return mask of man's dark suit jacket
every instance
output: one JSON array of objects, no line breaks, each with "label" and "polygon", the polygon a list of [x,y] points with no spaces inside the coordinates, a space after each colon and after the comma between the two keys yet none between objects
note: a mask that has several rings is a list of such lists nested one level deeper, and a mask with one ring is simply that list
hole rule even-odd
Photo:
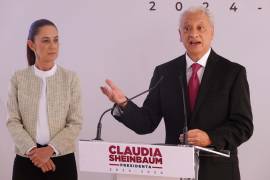
[{"label": "man's dark suit jacket", "polygon": [[[253,132],[252,114],[251,110],[249,88],[247,80],[245,68],[238,64],[231,62],[220,56],[211,50],[202,79],[195,107],[191,114],[188,108],[188,129],[200,129],[208,133],[214,147],[220,150],[226,149],[231,151],[231,158],[214,157],[200,156],[200,161],[199,180],[240,180],[240,176],[238,164],[237,149],[238,146],[249,139]],[[159,79],[163,76],[164,78],[157,88],[149,93],[141,108],[136,105],[132,102],[128,102],[121,115],[114,117],[119,121],[134,131],[139,134],[145,134],[153,132],[156,129],[162,118],[164,118],[166,133],[166,144],[179,144],[179,135],[182,133],[184,124],[184,117],[183,102],[180,82],[179,77],[183,75],[185,94],[187,94],[186,69],[186,63],[185,54],[171,61],[156,67],[149,87],[154,86]]]}]

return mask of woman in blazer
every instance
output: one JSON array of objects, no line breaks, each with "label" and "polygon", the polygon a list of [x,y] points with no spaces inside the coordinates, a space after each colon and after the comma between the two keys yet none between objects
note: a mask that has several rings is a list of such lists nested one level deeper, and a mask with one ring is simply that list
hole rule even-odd
[{"label": "woman in blazer", "polygon": [[27,56],[29,67],[25,69],[17,71],[12,77],[8,98],[8,119],[7,126],[16,146],[16,155],[13,168],[13,180],[27,180],[31,179],[40,180],[47,179],[52,180],[54,179],[77,180],[77,171],[74,153],[75,149],[75,141],[78,136],[81,126],[82,115],[81,112],[81,97],[79,80],[76,74],[60,66],[55,63],[59,50],[58,31],[56,25],[50,21],[43,18],[32,23],[29,32],[27,44]]}]

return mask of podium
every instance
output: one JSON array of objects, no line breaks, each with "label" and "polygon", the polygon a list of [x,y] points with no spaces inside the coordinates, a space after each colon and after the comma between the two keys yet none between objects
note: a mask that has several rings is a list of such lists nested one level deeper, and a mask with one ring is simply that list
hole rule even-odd
[{"label": "podium", "polygon": [[118,180],[162,180],[197,179],[198,175],[200,151],[205,151],[214,155],[228,157],[231,155],[211,150],[211,149],[188,145],[179,145],[175,146],[171,145],[159,145],[139,144],[119,143],[115,142],[93,141],[83,141],[82,139],[79,143],[79,166],[81,171],[115,174],[115,178]]}]

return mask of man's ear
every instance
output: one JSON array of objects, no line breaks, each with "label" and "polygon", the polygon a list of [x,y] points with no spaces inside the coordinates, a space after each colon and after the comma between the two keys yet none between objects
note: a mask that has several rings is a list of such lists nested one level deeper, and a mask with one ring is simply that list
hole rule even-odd
[{"label": "man's ear", "polygon": [[34,52],[35,52],[35,45],[32,40],[27,40],[27,44],[30,49]]},{"label": "man's ear", "polygon": [[181,43],[182,41],[181,30],[179,28],[178,30]]},{"label": "man's ear", "polygon": [[214,32],[214,27],[212,27],[212,41],[214,36],[215,30]]}]

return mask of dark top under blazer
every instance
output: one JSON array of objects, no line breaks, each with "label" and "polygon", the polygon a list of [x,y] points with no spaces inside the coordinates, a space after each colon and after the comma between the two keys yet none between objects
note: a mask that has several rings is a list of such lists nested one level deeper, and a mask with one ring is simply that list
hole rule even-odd
[{"label": "dark top under blazer", "polygon": [[[253,132],[253,127],[249,88],[246,75],[246,71],[244,67],[236,63],[234,63],[218,55],[212,50],[211,50],[202,79],[194,111],[192,114],[188,108],[188,128],[193,129],[197,128],[207,132],[212,141],[212,145],[219,149],[229,149],[232,153],[231,158],[203,157],[200,158],[200,163],[199,180],[240,180],[237,153],[237,147],[250,138]],[[179,144],[179,136],[182,132],[184,124],[184,118],[182,94],[179,78],[181,75],[185,81],[184,89],[187,93],[186,70],[186,59],[184,54],[178,58],[156,67],[149,87],[153,87],[162,75],[164,78],[157,88],[150,92],[144,102],[142,107],[139,107],[132,102],[128,102],[121,116],[115,116],[116,119],[134,131],[139,134],[145,134],[153,132],[156,129],[162,118],[164,118],[166,133],[166,144]]]}]

